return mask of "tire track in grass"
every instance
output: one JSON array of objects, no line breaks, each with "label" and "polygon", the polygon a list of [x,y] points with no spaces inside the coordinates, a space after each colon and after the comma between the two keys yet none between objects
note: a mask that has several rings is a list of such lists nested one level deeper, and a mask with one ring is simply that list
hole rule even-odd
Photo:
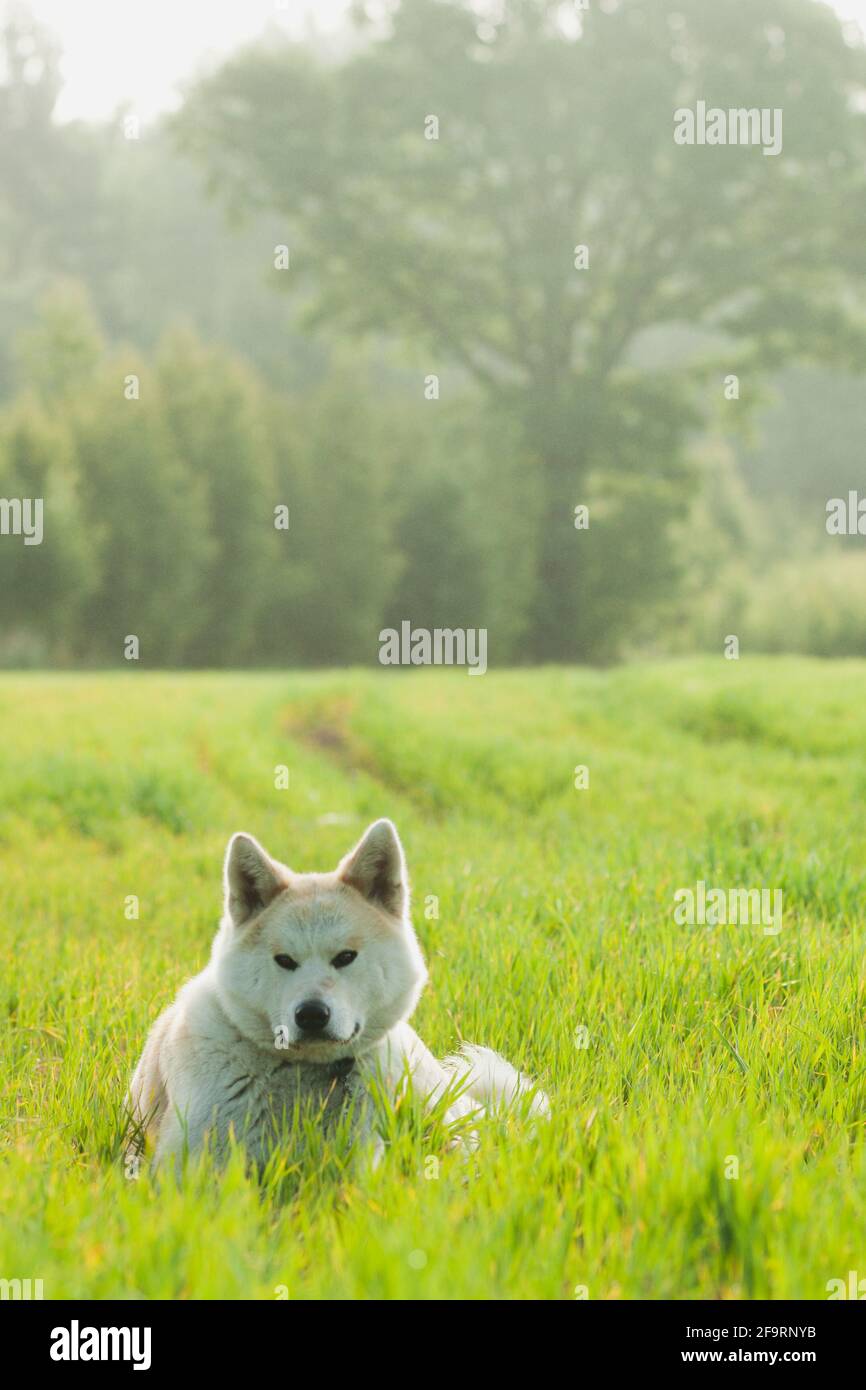
[{"label": "tire track in grass", "polygon": [[[477,820],[525,823],[527,817],[547,812],[566,793],[565,761],[559,762],[549,743],[541,740],[534,747],[522,744],[518,754],[506,739],[456,738],[445,721],[432,730],[428,719],[423,728],[393,702],[388,709],[387,735],[391,745],[399,750],[403,765],[398,768],[393,757],[358,730],[367,711],[361,696],[341,693],[296,703],[281,712],[282,732],[324,756],[346,774],[362,772],[386,792],[402,797],[426,816],[442,822],[472,806]],[[381,722],[381,707],[374,712]]]},{"label": "tire track in grass", "polygon": [[358,698],[353,696],[338,695],[334,696],[318,696],[301,704],[296,703],[282,710],[280,716],[280,732],[326,758],[349,776],[362,773],[386,792],[401,796],[426,814],[441,820],[448,813],[440,795],[434,793],[431,784],[420,783],[411,777],[401,777],[391,768],[385,769],[368,743],[364,742],[352,726],[352,720],[358,709]]}]

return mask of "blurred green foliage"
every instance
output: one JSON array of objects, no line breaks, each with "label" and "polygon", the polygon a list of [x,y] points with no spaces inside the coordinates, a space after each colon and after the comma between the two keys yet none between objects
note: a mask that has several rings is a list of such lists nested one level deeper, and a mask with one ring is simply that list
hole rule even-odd
[{"label": "blurred green foliage", "polygon": [[[866,408],[860,387],[866,174],[864,50],[816,0],[682,0],[675,6],[626,0],[577,11],[542,0],[506,0],[488,22],[457,0],[404,0],[384,25],[355,6],[355,40],[329,55],[270,35],[194,86],[178,115],[126,140],[122,123],[58,125],[51,117],[61,83],[57,50],[37,26],[5,25],[0,70],[0,196],[0,496],[45,496],[44,544],[0,543],[0,664],[102,663],[120,660],[124,635],[140,636],[143,660],[156,665],[330,664],[374,661],[383,625],[488,627],[492,662],[607,661],[631,650],[718,649],[729,631],[749,646],[842,654],[863,651],[862,538],[827,538],[824,503],[858,485]],[[783,108],[784,153],[674,145],[673,110],[697,102]],[[274,247],[291,248],[289,272],[274,269]],[[573,528],[575,505],[590,507],[589,530]],[[273,528],[277,505],[290,508],[290,531]],[[575,245],[589,246],[589,268],[575,269]],[[724,380],[739,376],[739,400],[725,400]],[[140,378],[140,399],[123,396],[129,375]],[[429,375],[439,377],[439,399],[424,399]],[[433,112],[439,139],[424,138]]]}]

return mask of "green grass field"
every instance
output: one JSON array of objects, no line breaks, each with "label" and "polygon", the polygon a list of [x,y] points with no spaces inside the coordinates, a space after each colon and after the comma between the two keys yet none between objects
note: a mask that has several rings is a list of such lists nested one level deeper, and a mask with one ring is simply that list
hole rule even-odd
[{"label": "green grass field", "polygon": [[[573,1299],[582,1287],[590,1298],[827,1298],[827,1280],[866,1273],[866,1054],[864,1050],[864,803],[866,799],[866,664],[723,658],[601,672],[335,674],[14,676],[0,677],[0,874],[2,878],[2,1124],[0,1278],[42,1278],[46,1298],[349,1298]],[[395,819],[410,861],[417,925],[432,976],[414,1022],[433,1050],[451,1049],[460,1037],[490,1044],[543,1081],[555,1109],[550,1124],[489,1120],[474,1164],[446,1152],[411,1104],[395,1110],[387,1158],[377,1172],[338,1149],[285,1154],[262,1187],[246,1177],[238,1156],[222,1177],[198,1164],[181,1187],[123,1176],[124,1088],[150,1025],[181,982],[204,964],[219,914],[221,858],[230,832],[246,828],[295,869],[330,868],[374,816]],[[785,922],[777,937],[752,926],[680,927],[673,922],[673,893],[700,880],[723,887],[781,887]],[[574,789],[575,765],[590,767],[589,790]],[[274,789],[275,765],[290,768],[290,789]],[[124,915],[130,894],[141,901],[138,921]]]}]

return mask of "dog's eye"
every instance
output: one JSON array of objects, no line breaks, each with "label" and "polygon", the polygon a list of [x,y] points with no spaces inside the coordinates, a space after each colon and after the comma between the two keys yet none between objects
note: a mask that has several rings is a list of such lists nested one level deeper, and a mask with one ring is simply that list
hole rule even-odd
[{"label": "dog's eye", "polygon": [[344,968],[353,962],[357,955],[357,952],[353,950],[344,950],[336,955],[330,963],[336,968]]},{"label": "dog's eye", "polygon": [[286,954],[279,954],[274,957],[275,961],[281,968],[292,971],[298,968],[298,963],[290,956]]}]

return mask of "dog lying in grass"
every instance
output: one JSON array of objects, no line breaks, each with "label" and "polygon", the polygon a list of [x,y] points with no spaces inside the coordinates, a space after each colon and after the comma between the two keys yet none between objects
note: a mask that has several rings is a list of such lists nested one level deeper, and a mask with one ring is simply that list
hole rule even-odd
[{"label": "dog lying in grass", "polygon": [[409,893],[403,850],[394,825],[385,819],[374,822],[333,873],[298,874],[271,858],[253,837],[240,833],[230,839],[225,862],[225,909],[207,967],[186,984],[153,1026],[132,1080],[130,1098],[138,1148],[152,1139],[156,1165],[208,1146],[218,1159],[224,1157],[232,1135],[242,1142],[254,1163],[263,1167],[302,1102],[312,1101],[326,1123],[349,1105],[354,1124],[381,1151],[375,1130],[373,1096],[378,1084],[394,1093],[409,1075],[414,1089],[431,1107],[446,1100],[445,1123],[459,1128],[488,1107],[524,1102],[536,1114],[547,1113],[547,1099],[530,1081],[489,1048],[466,1045],[458,1055],[438,1062],[408,1024],[428,975],[409,916]]}]

